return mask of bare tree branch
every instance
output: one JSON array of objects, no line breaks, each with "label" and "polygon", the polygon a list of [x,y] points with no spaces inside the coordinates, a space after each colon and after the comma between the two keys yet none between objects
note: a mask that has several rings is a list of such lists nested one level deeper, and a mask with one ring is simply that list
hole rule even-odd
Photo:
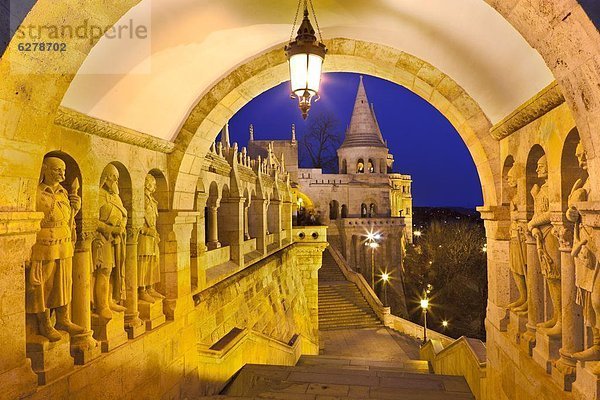
[{"label": "bare tree branch", "polygon": [[329,172],[335,172],[337,165],[337,154],[336,152],[342,141],[342,137],[337,118],[330,112],[323,112],[312,115],[308,127],[308,131],[299,139],[300,147],[300,161],[303,166],[314,168],[321,168]]}]

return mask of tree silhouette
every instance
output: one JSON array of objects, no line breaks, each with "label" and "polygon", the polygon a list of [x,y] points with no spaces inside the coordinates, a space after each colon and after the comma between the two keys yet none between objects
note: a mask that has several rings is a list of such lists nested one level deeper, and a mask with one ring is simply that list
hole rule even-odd
[{"label": "tree silhouette", "polygon": [[321,168],[326,172],[337,172],[337,150],[342,142],[342,135],[339,126],[339,121],[332,112],[325,111],[311,115],[307,131],[299,140],[300,158],[300,162],[303,166],[313,168]]},{"label": "tree silhouette", "polygon": [[[432,328],[439,331],[442,320],[449,319],[450,323],[447,333],[456,336],[485,337],[485,322],[487,294],[487,263],[484,249],[485,241],[485,233],[482,225],[471,222],[449,222],[433,221],[420,238],[417,238],[413,246],[408,246],[405,261],[405,281],[407,288],[408,302],[417,303],[428,283],[433,286],[430,295],[432,308],[431,313]],[[416,305],[409,311],[413,320],[420,322],[421,312]]]}]

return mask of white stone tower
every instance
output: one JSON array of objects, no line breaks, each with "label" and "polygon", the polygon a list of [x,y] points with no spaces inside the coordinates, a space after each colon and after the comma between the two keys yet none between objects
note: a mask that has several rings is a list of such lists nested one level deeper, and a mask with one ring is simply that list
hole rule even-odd
[{"label": "white stone tower", "polygon": [[387,174],[389,166],[390,170],[393,162],[393,157],[388,153],[388,149],[380,131],[372,106],[369,103],[361,75],[350,124],[346,132],[344,141],[337,152],[339,161],[339,172],[342,174]]}]

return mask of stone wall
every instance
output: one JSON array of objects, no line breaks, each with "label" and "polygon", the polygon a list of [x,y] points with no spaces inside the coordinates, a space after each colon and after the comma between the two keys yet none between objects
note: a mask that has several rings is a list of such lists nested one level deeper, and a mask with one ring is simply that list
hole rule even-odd
[{"label": "stone wall", "polygon": [[[311,304],[316,302],[316,290],[306,290],[316,288],[317,276],[323,244],[293,244],[216,285],[194,296],[196,306],[187,313],[119,347],[84,366],[78,366],[69,374],[36,390],[28,399],[108,399],[183,398],[197,396],[201,383],[198,378],[198,344],[212,345],[235,327],[249,329],[286,343],[296,334],[314,344],[318,343],[317,329],[312,318]],[[243,356],[252,359],[252,352],[248,350]],[[253,352],[260,352],[261,348],[257,346]]]}]

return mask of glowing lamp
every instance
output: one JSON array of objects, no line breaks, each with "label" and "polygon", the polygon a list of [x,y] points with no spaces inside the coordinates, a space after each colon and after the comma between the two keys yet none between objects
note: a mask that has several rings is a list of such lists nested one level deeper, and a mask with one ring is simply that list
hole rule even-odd
[{"label": "glowing lamp", "polygon": [[[295,40],[289,42],[285,49],[286,56],[289,64],[291,85],[291,98],[298,99],[303,119],[306,119],[313,99],[318,100],[323,61],[327,52],[326,46],[315,35],[315,31],[309,19],[307,3],[311,2],[311,7],[318,30],[318,24],[312,3],[310,0],[304,2],[304,17],[302,22],[299,27]],[[292,34],[296,23],[295,20],[292,29]],[[298,6],[298,11],[300,7],[300,0]],[[319,30],[319,37],[322,37]]]}]

